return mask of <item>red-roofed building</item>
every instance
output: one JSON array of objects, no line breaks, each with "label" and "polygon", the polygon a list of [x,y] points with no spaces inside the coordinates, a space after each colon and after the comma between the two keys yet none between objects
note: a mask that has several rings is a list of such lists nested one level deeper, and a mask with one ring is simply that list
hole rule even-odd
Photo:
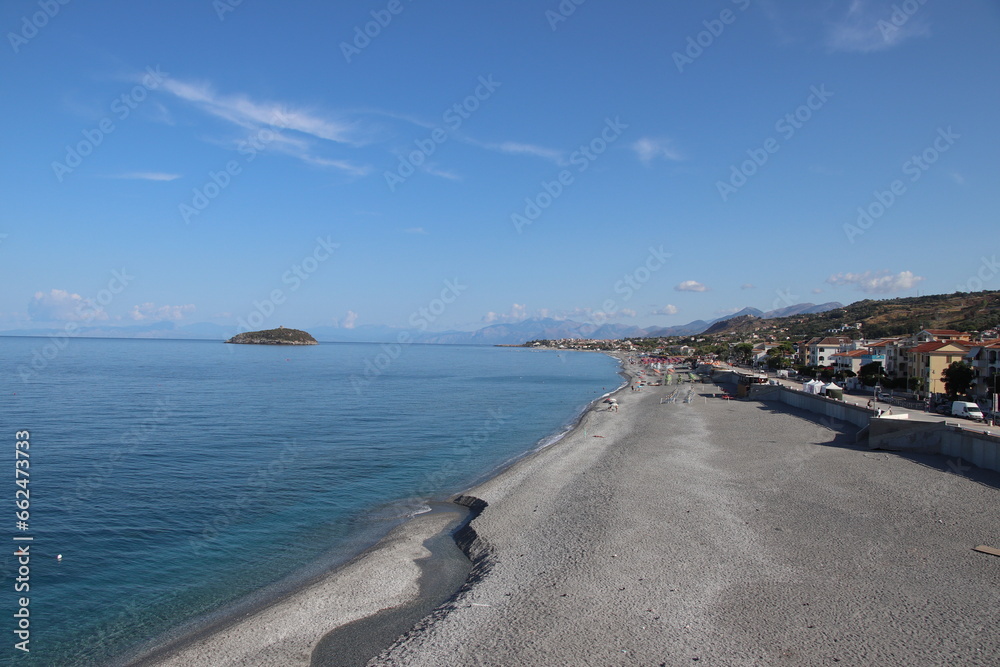
[{"label": "red-roofed building", "polygon": [[915,342],[921,343],[935,341],[946,341],[966,339],[970,336],[968,332],[960,332],[955,330],[937,329],[924,329],[917,333],[914,337]]}]

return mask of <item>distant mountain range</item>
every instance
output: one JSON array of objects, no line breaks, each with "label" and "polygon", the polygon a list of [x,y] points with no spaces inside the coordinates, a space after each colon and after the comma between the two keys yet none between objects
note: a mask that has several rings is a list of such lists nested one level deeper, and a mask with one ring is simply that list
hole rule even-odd
[{"label": "distant mountain range", "polygon": [[[474,331],[420,332],[384,326],[364,325],[349,329],[329,326],[312,327],[307,330],[320,342],[355,342],[396,343],[401,333],[407,332],[410,342],[433,344],[478,344],[482,345],[521,344],[530,340],[549,339],[614,339],[644,337],[679,336],[700,334],[717,322],[747,315],[768,319],[808,313],[817,313],[843,307],[839,302],[820,304],[805,303],[765,312],[749,307],[730,315],[710,320],[696,320],[683,325],[645,329],[634,326],[613,323],[597,324],[547,318],[531,318],[519,322],[493,324]],[[181,325],[169,321],[141,325],[113,326],[79,326],[73,331],[73,336],[119,338],[150,338],[226,340],[238,333],[235,327],[208,323]],[[0,332],[0,335],[59,336],[65,333],[63,329],[32,329]]]}]

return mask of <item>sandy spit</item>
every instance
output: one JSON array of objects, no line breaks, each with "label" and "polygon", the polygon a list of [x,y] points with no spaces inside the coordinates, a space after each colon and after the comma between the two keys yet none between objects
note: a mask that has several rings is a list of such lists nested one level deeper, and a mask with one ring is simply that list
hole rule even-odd
[{"label": "sandy spit", "polygon": [[189,667],[193,665],[220,667],[250,666],[273,667],[309,666],[314,650],[326,633],[334,628],[410,602],[418,595],[421,570],[417,561],[431,556],[424,541],[454,526],[463,512],[434,512],[420,515],[398,527],[365,554],[323,578],[280,601],[180,649],[140,664],[167,667]]}]

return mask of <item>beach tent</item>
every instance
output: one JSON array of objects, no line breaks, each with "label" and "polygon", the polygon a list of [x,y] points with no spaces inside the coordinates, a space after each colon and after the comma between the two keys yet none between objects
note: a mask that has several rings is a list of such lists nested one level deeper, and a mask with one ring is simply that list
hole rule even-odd
[{"label": "beach tent", "polygon": [[807,393],[815,394],[819,394],[822,386],[823,388],[823,382],[819,380],[814,379],[804,385],[804,388]]},{"label": "beach tent", "polygon": [[825,385],[823,389],[828,397],[836,399],[843,399],[843,389],[834,383],[830,383]]}]

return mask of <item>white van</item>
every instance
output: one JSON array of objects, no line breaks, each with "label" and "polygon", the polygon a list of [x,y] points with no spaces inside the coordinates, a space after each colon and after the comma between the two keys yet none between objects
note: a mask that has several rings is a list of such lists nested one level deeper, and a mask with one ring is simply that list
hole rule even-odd
[{"label": "white van", "polygon": [[984,416],[981,410],[977,404],[972,402],[958,401],[954,401],[951,408],[951,412],[952,416],[973,419],[980,422],[984,421]]}]

